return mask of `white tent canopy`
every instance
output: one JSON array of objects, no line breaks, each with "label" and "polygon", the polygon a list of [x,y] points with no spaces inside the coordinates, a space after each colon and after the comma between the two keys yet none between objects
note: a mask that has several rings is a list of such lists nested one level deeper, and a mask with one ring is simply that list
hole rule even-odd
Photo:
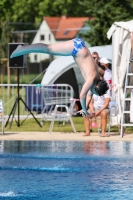
[{"label": "white tent canopy", "polygon": [[[72,56],[70,56],[64,57],[66,56],[62,56],[58,58],[51,62],[42,80],[41,84],[50,84],[54,83],[57,79],[58,78],[65,72],[71,68],[77,67],[77,66]],[[107,57],[111,62],[112,58],[112,46],[110,45],[105,45],[107,46],[102,46],[90,47],[89,49],[91,53],[95,51],[96,52],[98,52],[100,57]]]},{"label": "white tent canopy", "polygon": [[129,65],[129,61],[131,49],[130,36],[130,35],[133,30],[133,20],[126,22],[115,22],[111,27],[107,33],[108,40],[109,39],[110,39],[112,35],[112,48],[113,52],[112,53],[112,83],[116,85],[116,86],[112,92],[113,98],[117,99],[119,107],[119,123],[120,121],[122,111],[123,89],[122,89],[127,68]]}]

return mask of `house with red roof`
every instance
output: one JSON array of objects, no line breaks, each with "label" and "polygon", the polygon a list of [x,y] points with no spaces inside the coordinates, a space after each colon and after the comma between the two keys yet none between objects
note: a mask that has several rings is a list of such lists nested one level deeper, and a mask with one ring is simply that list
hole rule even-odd
[{"label": "house with red roof", "polygon": [[[32,43],[32,44],[37,43],[41,43],[52,44],[58,42],[69,40],[74,38],[77,37],[80,32],[87,31],[89,30],[89,27],[85,25],[88,20],[92,20],[95,18],[87,17],[69,17],[63,16],[61,17],[43,17],[43,20],[36,34]],[[33,53],[29,55],[30,58],[30,62],[39,62],[46,59],[49,59],[50,55],[38,53]],[[58,56],[54,57],[55,58]]]}]

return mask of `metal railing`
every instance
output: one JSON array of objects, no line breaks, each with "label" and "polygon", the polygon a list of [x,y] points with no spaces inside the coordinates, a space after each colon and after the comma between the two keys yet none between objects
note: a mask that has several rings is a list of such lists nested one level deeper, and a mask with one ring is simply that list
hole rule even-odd
[{"label": "metal railing", "polygon": [[[31,111],[33,112],[36,117],[39,117],[44,107],[44,99],[42,95],[42,91],[41,89],[43,86],[46,87],[49,85],[33,84],[19,84],[19,97],[23,99],[23,100]],[[5,116],[9,116],[10,113],[13,107],[15,102],[18,97],[18,84],[0,84],[0,99],[3,101],[4,113]],[[65,90],[70,90],[71,96],[72,98],[74,93],[73,90],[73,89],[70,85],[66,84],[50,84],[49,86],[54,88],[56,86],[61,87],[59,88]],[[28,115],[29,114],[28,110],[24,104],[20,102],[19,107],[19,111],[20,117],[24,117]],[[16,107],[15,116],[18,115],[18,110]]]}]

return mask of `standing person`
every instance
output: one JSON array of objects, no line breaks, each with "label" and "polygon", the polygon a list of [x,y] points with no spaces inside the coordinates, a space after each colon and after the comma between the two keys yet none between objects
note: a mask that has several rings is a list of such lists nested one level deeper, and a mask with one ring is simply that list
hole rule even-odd
[{"label": "standing person", "polygon": [[92,56],[95,62],[98,66],[98,69],[100,77],[101,79],[104,75],[105,67],[100,64],[99,60],[99,56],[98,52],[94,52],[93,51]]},{"label": "standing person", "polygon": [[86,97],[88,93],[88,97],[91,101],[92,94],[95,94],[100,96],[104,94],[105,94],[108,89],[108,85],[107,85],[106,81],[100,80],[100,77],[98,71],[98,67],[94,61],[91,54],[89,50],[85,45],[85,43],[82,39],[78,38],[73,38],[75,39],[71,40],[54,44],[49,44],[51,45],[39,43],[26,46],[23,46],[19,45],[15,51],[11,54],[11,58],[26,54],[35,52],[38,53],[44,53],[54,55],[68,56],[72,55],[75,61],[79,67],[83,76],[85,80],[85,83],[82,88],[80,95],[80,100],[83,111],[88,117],[89,115],[88,111],[87,113],[86,102]]},{"label": "standing person", "polygon": [[[98,69],[100,75],[100,79],[102,80],[104,75],[105,67],[100,64],[99,60],[99,56],[98,52],[94,52],[93,51],[92,56],[95,62],[98,66],[99,68],[98,67],[99,71]],[[96,127],[97,126],[96,121],[96,120],[94,117],[91,121],[91,118],[89,123],[88,120],[90,119],[84,118],[84,125],[85,123],[89,124],[90,122],[90,132],[92,132],[92,127]]]},{"label": "standing person", "polygon": [[109,63],[110,63],[108,59],[105,57],[104,57],[100,59],[100,62],[101,66],[105,67],[105,72],[103,77],[106,82],[108,83],[110,89],[112,85],[112,72],[109,68]]}]

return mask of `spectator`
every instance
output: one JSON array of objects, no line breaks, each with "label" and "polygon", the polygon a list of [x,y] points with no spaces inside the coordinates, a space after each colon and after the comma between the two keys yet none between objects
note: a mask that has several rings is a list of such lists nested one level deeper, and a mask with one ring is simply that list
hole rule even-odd
[{"label": "spectator", "polygon": [[[99,60],[99,56],[98,52],[94,52],[93,51],[92,56],[95,61],[95,63],[99,66],[98,70],[100,75],[100,79],[102,80],[104,75],[105,67],[100,64]],[[90,118],[90,132],[92,132],[92,127],[96,127],[97,125],[95,121],[96,121],[94,117],[92,120]]]},{"label": "spectator", "polygon": [[[101,132],[100,136],[103,137],[107,137],[108,135],[106,133],[107,117],[109,112],[108,108],[111,97],[110,98],[110,93],[108,90],[107,94],[104,94],[104,95],[100,97],[100,96],[93,95],[92,99],[90,103],[90,108],[89,112],[92,118],[95,117],[99,117],[100,115],[100,120],[98,126],[99,131]],[[90,121],[87,115],[86,117],[85,115],[84,120],[84,124],[86,129],[86,133],[82,136],[90,136]]]},{"label": "spectator", "polygon": [[103,77],[105,69],[105,68],[103,65],[102,67],[99,61],[99,54],[97,52],[93,52],[92,55],[93,58],[95,62],[98,66],[98,70],[101,77]]},{"label": "spectator", "polygon": [[112,85],[112,72],[109,68],[108,66],[110,62],[108,60],[106,57],[104,57],[100,59],[100,62],[101,66],[105,67],[104,77],[103,75],[104,81],[105,79],[108,84],[110,88]]}]

